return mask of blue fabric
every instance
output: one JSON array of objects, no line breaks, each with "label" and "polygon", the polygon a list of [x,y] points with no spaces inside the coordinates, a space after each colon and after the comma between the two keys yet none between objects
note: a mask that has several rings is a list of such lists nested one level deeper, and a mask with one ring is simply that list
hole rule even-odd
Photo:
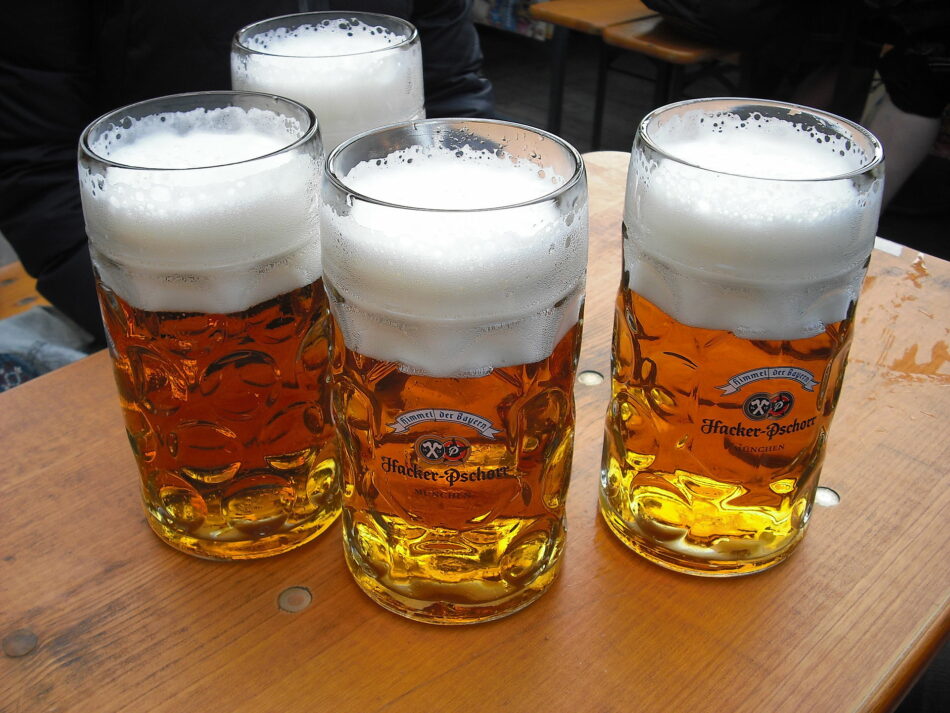
[{"label": "blue fabric", "polygon": [[24,382],[39,375],[25,360],[13,355],[0,353],[0,391],[4,391],[19,385]]},{"label": "blue fabric", "polygon": [[73,362],[86,356],[94,346],[94,339],[91,335],[54,308],[39,306],[0,321],[0,391],[5,391],[33,378]]}]

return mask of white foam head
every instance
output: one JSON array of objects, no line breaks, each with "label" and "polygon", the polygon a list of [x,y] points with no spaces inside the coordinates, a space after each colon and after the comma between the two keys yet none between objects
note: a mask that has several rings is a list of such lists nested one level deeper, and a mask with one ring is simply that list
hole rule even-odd
[{"label": "white foam head", "polygon": [[[239,32],[231,58],[232,86],[236,89],[270,92],[295,99],[307,105],[317,115],[327,152],[351,136],[379,126],[424,117],[421,47],[414,29],[411,25],[395,18],[368,14],[308,13],[259,23]],[[311,21],[296,25],[305,18]]]},{"label": "white foam head", "polygon": [[710,113],[695,109],[646,129],[651,143],[663,153],[646,148],[632,153],[624,217],[628,236],[624,247],[630,287],[682,323],[699,327],[728,330],[743,338],[794,339],[821,333],[827,324],[842,320],[858,294],[877,226],[882,183],[859,174],[872,160],[851,138],[824,133],[778,117]]},{"label": "white foam head", "polygon": [[384,159],[357,164],[342,179],[348,189],[385,204],[354,198],[347,203],[327,202],[323,214],[325,276],[333,310],[350,349],[375,358],[399,362],[404,370],[436,376],[466,376],[486,373],[495,367],[535,362],[548,356],[559,339],[577,322],[582,301],[587,257],[587,192],[567,210],[554,198],[539,200],[573,180],[583,181],[583,176],[561,175],[526,161],[515,161],[485,150],[414,147],[394,152]]},{"label": "white foam head", "polygon": [[151,311],[236,312],[318,280],[320,273],[318,206],[322,168],[318,142],[311,141],[284,152],[308,132],[297,120],[265,109],[232,107],[158,113],[124,121],[89,140],[88,151],[106,162],[80,161],[81,196],[92,255],[102,281],[136,307]]}]

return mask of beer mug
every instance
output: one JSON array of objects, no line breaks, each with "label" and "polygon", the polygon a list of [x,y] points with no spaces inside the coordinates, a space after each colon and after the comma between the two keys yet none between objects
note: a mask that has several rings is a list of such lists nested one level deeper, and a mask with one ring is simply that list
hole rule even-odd
[{"label": "beer mug", "polygon": [[576,150],[551,134],[499,121],[450,119],[414,122],[365,133],[341,145],[330,155],[325,180],[322,229],[325,284],[334,325],[331,352],[334,421],[340,437],[346,562],[360,587],[381,606],[410,618],[433,623],[458,624],[496,619],[526,606],[544,592],[556,575],[564,544],[564,516],[574,436],[573,386],[580,342],[587,253],[587,201],[585,168]]},{"label": "beer mug", "polygon": [[345,139],[375,127],[425,117],[421,49],[417,30],[412,24],[392,16],[355,12],[313,12],[278,17],[251,24],[237,32],[232,44],[231,75],[233,89],[269,92],[290,97],[310,107],[317,115],[324,144],[328,152]]},{"label": "beer mug", "polygon": [[286,99],[254,93],[214,92],[161,97],[113,111],[94,121],[81,136],[79,158],[81,197],[102,312],[128,436],[137,461],[148,523],[165,542],[187,553],[211,559],[247,559],[279,554],[318,536],[339,514],[339,488],[327,380],[329,315],[321,278],[318,209],[322,170],[322,148],[314,116],[306,107]]},{"label": "beer mug", "polygon": [[612,362],[612,395],[607,417],[599,507],[609,527],[630,548],[659,565],[690,574],[728,576],[760,571],[786,559],[805,534],[852,337],[855,306],[874,241],[882,195],[883,169],[881,145],[865,129],[836,116],[799,106],[749,99],[705,99],[678,103],[655,110],[639,125],[630,162],[623,226],[623,277],[616,304]]}]

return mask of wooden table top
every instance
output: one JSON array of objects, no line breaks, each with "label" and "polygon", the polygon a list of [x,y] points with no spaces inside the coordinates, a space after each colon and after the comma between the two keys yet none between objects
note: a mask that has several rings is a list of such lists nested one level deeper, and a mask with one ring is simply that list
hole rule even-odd
[{"label": "wooden table top", "polygon": [[[726,580],[695,578],[658,568],[627,550],[598,518],[596,497],[607,383],[577,386],[578,430],[568,513],[568,544],[560,578],[539,601],[508,619],[469,627],[436,627],[405,620],[376,607],[353,583],[342,558],[339,523],[310,545],[276,558],[244,563],[214,563],[186,557],[163,544],[149,531],[141,510],[135,465],[125,435],[106,353],[100,353],[0,395],[0,638],[0,710],[9,712],[166,710],[415,712],[642,711],[721,713],[887,711],[895,705],[947,634],[950,561],[947,556],[948,468],[950,263],[891,245],[891,253],[875,250],[857,317],[856,336],[821,481],[842,496],[837,507],[816,507],[806,539],[789,561],[760,575]],[[628,154],[603,152],[587,155],[591,201],[591,257],[581,369],[608,375],[613,302],[619,279],[620,223]],[[308,588],[313,602],[297,614],[280,609],[278,599],[291,586]]]}]

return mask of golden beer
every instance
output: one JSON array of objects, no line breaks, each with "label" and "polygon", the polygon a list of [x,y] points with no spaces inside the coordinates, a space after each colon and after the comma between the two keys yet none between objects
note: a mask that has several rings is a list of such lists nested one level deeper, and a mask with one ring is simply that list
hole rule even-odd
[{"label": "golden beer", "polygon": [[558,571],[565,540],[565,507],[574,437],[573,386],[580,343],[586,254],[586,188],[579,155],[554,137],[520,126],[488,121],[436,120],[372,131],[342,145],[330,156],[323,227],[324,276],[334,325],[332,342],[333,414],[340,441],[343,482],[344,551],[354,579],[371,598],[391,611],[428,623],[459,624],[497,619],[530,604],[550,586]]},{"label": "golden beer", "polygon": [[[577,323],[547,359],[531,364],[496,369],[486,376],[464,379],[442,379],[401,373],[396,363],[375,360],[342,347],[334,357],[334,411],[346,465],[344,522],[346,559],[359,584],[389,609],[412,615],[426,601],[425,616],[430,620],[446,622],[497,618],[499,611],[516,610],[545,590],[554,578],[564,542],[564,509],[573,450],[574,410],[572,391],[581,332]],[[407,413],[417,417],[400,425],[399,421]],[[343,344],[342,333],[335,333],[336,344]],[[431,409],[435,394],[439,409]]]},{"label": "golden beer", "polygon": [[[709,330],[683,325],[635,293],[622,289],[617,300],[613,345],[612,398],[607,417],[601,497],[604,516],[613,531],[635,551],[674,569],[748,573],[787,557],[804,533],[824,457],[828,431],[841,386],[851,335],[851,318],[829,326],[821,335],[801,340],[745,340],[721,330]],[[749,382],[728,395],[724,389],[741,363],[789,375]],[[798,380],[813,373],[822,376],[821,385]]]},{"label": "golden beer", "polygon": [[810,516],[851,341],[854,309],[874,237],[881,190],[880,146],[869,134],[839,118],[777,103],[722,99],[685,102],[658,110],[643,120],[632,155],[623,229],[624,275],[616,302],[612,359],[612,390],[606,423],[599,507],[610,529],[633,550],[661,566],[695,575],[737,575],[759,571],[785,560],[803,537]]},{"label": "golden beer", "polygon": [[328,528],[339,512],[339,487],[336,469],[336,448],[329,411],[329,391],[324,384],[327,376],[329,315],[324,291],[320,281],[236,314],[146,312],[131,306],[100,281],[98,287],[127,433],[139,467],[148,523],[158,535],[178,549],[203,557],[239,559],[268,555],[300,545]]},{"label": "golden beer", "polygon": [[86,128],[80,146],[80,188],[100,302],[129,440],[139,468],[146,520],[164,542],[188,554],[213,559],[249,559],[279,554],[315,538],[340,514],[340,489],[328,386],[329,312],[321,275],[318,210],[322,152],[314,115],[299,104],[273,96],[235,92],[209,92],[160,98],[110,112]]}]

